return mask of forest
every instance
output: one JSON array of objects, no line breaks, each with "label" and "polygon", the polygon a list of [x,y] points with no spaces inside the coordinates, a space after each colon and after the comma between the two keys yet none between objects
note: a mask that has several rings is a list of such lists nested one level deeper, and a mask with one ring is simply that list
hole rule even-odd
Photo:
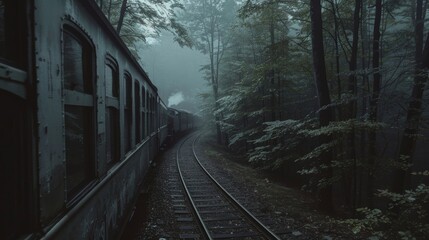
[{"label": "forest", "polygon": [[339,221],[350,226],[354,233],[366,233],[373,239],[422,239],[429,234],[429,144],[428,75],[429,61],[428,0],[241,0],[164,0],[96,0],[106,15],[123,39],[134,52],[142,41],[144,45],[148,38],[156,38],[163,31],[170,31],[181,46],[191,48],[206,55],[209,63],[200,68],[211,88],[200,94],[202,104],[200,113],[209,122],[217,142],[235,154],[245,156],[251,166],[282,175],[286,184],[313,193],[318,200],[320,209],[329,214],[342,216]]}]

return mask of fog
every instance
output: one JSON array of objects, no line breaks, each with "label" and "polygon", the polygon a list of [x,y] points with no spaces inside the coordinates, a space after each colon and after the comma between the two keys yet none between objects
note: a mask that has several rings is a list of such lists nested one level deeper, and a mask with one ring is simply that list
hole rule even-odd
[{"label": "fog", "polygon": [[198,112],[199,104],[198,94],[204,91],[208,88],[207,81],[203,78],[203,74],[199,70],[202,64],[206,64],[208,57],[195,50],[187,48],[181,48],[178,44],[173,41],[173,37],[169,32],[164,32],[159,39],[155,41],[151,41],[151,44],[146,46],[140,50],[140,54],[143,64],[145,70],[154,84],[158,87],[158,92],[165,104],[178,109],[184,109],[193,112]]}]

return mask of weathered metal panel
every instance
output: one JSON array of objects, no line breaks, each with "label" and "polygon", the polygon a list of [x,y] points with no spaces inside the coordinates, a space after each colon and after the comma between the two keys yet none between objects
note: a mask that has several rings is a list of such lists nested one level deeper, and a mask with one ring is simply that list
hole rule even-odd
[{"label": "weathered metal panel", "polygon": [[119,237],[121,227],[126,221],[130,208],[133,204],[139,192],[137,188],[142,180],[142,176],[146,174],[149,168],[147,161],[141,162],[142,159],[147,153],[145,145],[139,149],[121,165],[120,169],[111,176],[108,181],[103,184],[91,198],[87,200],[83,206],[79,206],[79,210],[67,216],[67,222],[58,227],[53,234],[47,237],[54,239],[114,239]]},{"label": "weathered metal panel", "polygon": [[62,1],[35,1],[35,60],[37,81],[38,129],[38,134],[39,138],[38,145],[39,174],[40,196],[40,206],[41,220],[43,224],[49,223],[53,218],[59,214],[64,205],[64,151],[62,122],[63,117],[62,98],[62,85],[60,68],[61,60],[61,45],[60,40],[61,22],[61,18],[64,14],[63,5]]}]

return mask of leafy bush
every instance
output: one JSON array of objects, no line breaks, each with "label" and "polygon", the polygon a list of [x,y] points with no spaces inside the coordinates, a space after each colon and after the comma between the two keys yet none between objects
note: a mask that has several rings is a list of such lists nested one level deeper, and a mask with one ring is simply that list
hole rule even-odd
[{"label": "leafy bush", "polygon": [[358,219],[348,219],[340,222],[348,224],[352,229],[352,231],[356,234],[363,231],[369,232],[372,236],[373,239],[425,239],[429,234],[429,217],[428,213],[429,205],[429,186],[421,184],[414,189],[405,191],[403,194],[394,193],[387,190],[379,190],[377,196],[385,199],[389,202],[385,210],[364,208],[357,209],[358,213],[362,214],[362,218]]}]

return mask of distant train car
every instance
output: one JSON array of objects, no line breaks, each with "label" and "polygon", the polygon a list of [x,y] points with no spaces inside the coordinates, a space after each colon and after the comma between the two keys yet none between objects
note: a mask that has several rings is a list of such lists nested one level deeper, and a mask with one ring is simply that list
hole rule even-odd
[{"label": "distant train car", "polygon": [[167,134],[168,109],[158,96],[158,91],[93,0],[58,0],[52,1],[30,0],[15,1],[3,0],[0,4],[0,106],[2,110],[0,121],[0,224],[0,238],[8,239],[117,239],[130,215],[144,177]]},{"label": "distant train car", "polygon": [[195,116],[189,112],[184,110],[180,110],[172,108],[168,108],[168,135],[171,136],[177,136],[186,133],[195,128]]},{"label": "distant train car", "polygon": [[168,126],[168,109],[167,107],[161,99],[158,100],[160,101],[158,105],[159,107],[159,114],[158,119],[159,123],[158,125],[160,126],[158,135],[159,137],[159,146],[162,146],[164,142],[166,142],[169,133],[167,132],[169,131]]},{"label": "distant train car", "polygon": [[194,128],[194,116],[190,113],[184,110],[178,110],[173,108],[169,108],[169,121],[170,131],[172,135],[176,132],[184,132],[190,130]]}]

